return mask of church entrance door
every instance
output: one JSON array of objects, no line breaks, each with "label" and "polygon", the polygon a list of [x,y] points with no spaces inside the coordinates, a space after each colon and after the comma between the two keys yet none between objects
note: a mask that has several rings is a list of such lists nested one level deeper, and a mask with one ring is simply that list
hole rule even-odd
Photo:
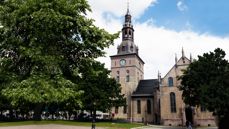
[{"label": "church entrance door", "polygon": [[193,111],[191,107],[190,106],[185,108],[186,120],[192,123],[193,125]]}]

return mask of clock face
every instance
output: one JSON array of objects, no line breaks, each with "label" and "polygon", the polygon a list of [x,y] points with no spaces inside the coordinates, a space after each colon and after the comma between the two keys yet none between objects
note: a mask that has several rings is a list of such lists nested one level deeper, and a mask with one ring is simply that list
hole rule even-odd
[{"label": "clock face", "polygon": [[126,64],[126,60],[125,59],[121,59],[120,61],[120,65],[123,66],[127,65]]}]

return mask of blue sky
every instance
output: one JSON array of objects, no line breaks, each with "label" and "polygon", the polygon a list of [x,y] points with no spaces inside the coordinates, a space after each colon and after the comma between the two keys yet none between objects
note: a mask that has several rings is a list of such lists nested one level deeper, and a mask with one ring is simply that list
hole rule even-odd
[{"label": "blue sky", "polygon": [[[183,46],[187,59],[192,54],[193,58],[196,59],[198,55],[211,51],[217,48],[222,48],[227,53],[226,58],[229,59],[229,0],[156,0],[130,0],[130,12],[134,21],[133,24],[135,31],[135,43],[139,48],[139,54],[145,63],[144,67],[145,75],[145,79],[149,79],[156,78],[159,70],[163,78],[175,63],[175,53],[179,59],[181,56],[181,50]],[[124,18],[127,8],[127,0],[89,0],[89,5],[90,3],[93,12],[89,16],[95,20],[95,25],[96,25],[112,33],[119,32],[122,28]],[[106,50],[106,56],[97,60],[102,61],[109,70],[110,68],[110,56],[117,54],[117,47],[121,42],[121,37],[115,40],[114,44],[107,49]]]},{"label": "blue sky", "polygon": [[161,26],[178,31],[186,29],[191,29],[197,32],[202,33],[209,33],[214,35],[223,36],[228,36],[229,34],[229,1],[227,0],[214,0],[216,1],[210,0],[181,0],[180,8],[184,8],[180,10],[179,11],[177,4],[178,4],[178,0],[158,0],[158,2],[153,6],[152,6],[145,11],[144,15],[143,15],[136,21],[143,22],[151,18],[154,20],[154,24],[158,26]]}]

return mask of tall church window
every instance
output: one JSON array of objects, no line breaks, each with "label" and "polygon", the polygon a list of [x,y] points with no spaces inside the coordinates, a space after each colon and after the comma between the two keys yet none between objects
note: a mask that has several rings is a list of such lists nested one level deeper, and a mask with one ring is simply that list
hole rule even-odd
[{"label": "tall church window", "polygon": [[124,106],[123,109],[123,113],[126,114],[127,112],[127,106]]},{"label": "tall church window", "polygon": [[116,106],[115,109],[115,113],[118,114],[118,106]]},{"label": "tall church window", "polygon": [[137,100],[137,113],[140,114],[141,114],[141,101],[139,100]]},{"label": "tall church window", "polygon": [[171,92],[170,95],[170,100],[171,112],[175,113],[176,111],[176,98],[175,93]]},{"label": "tall church window", "polygon": [[151,114],[151,100],[147,100],[147,113],[150,114]]},{"label": "tall church window", "polygon": [[160,102],[160,98],[158,102],[159,111],[160,113],[161,107]]},{"label": "tall church window", "polygon": [[173,86],[174,84],[173,83],[173,79],[174,78],[170,77],[168,79],[168,84],[169,86]]}]

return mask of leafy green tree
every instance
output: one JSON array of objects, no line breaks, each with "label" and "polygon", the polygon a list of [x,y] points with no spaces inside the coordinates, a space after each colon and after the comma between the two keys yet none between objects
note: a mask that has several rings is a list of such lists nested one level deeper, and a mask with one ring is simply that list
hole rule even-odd
[{"label": "leafy green tree", "polygon": [[112,35],[104,30],[97,27],[93,24],[93,20],[86,17],[86,12],[91,10],[86,0],[6,0],[0,1],[0,22],[2,26],[0,30],[0,76],[5,79],[0,85],[2,88],[1,93],[10,100],[11,104],[16,106],[20,105],[20,100],[26,101],[28,103],[35,103],[37,107],[34,107],[35,113],[35,117],[39,119],[42,107],[50,103],[61,103],[66,102],[71,99],[73,103],[80,103],[80,99],[79,97],[81,93],[78,88],[78,84],[77,79],[80,73],[78,72],[80,67],[85,59],[91,59],[91,60],[104,55],[104,49],[113,43],[113,39],[117,37],[117,35]]},{"label": "leafy green tree", "polygon": [[200,105],[205,107],[216,115],[219,121],[219,129],[224,129],[229,128],[229,122],[228,124],[229,114],[229,64],[227,60],[225,58],[225,52],[221,49],[217,48],[212,52],[203,54],[203,56],[198,56],[198,60],[197,60],[190,64],[188,68],[184,71],[184,75],[180,77],[181,81],[181,86],[179,87],[183,92],[182,97],[183,95],[184,102],[192,106]]},{"label": "leafy green tree", "polygon": [[96,110],[102,111],[104,112],[108,111],[112,108],[110,107],[119,106],[124,106],[126,101],[125,102],[124,95],[121,94],[121,87],[119,83],[113,78],[109,78],[110,71],[104,68],[104,64],[99,63],[101,62],[91,61],[85,61],[84,67],[80,70],[83,70],[82,73],[81,77],[82,81],[81,87],[80,89],[84,91],[83,98],[82,97],[83,103],[83,108],[92,112],[94,117],[96,116]]}]

